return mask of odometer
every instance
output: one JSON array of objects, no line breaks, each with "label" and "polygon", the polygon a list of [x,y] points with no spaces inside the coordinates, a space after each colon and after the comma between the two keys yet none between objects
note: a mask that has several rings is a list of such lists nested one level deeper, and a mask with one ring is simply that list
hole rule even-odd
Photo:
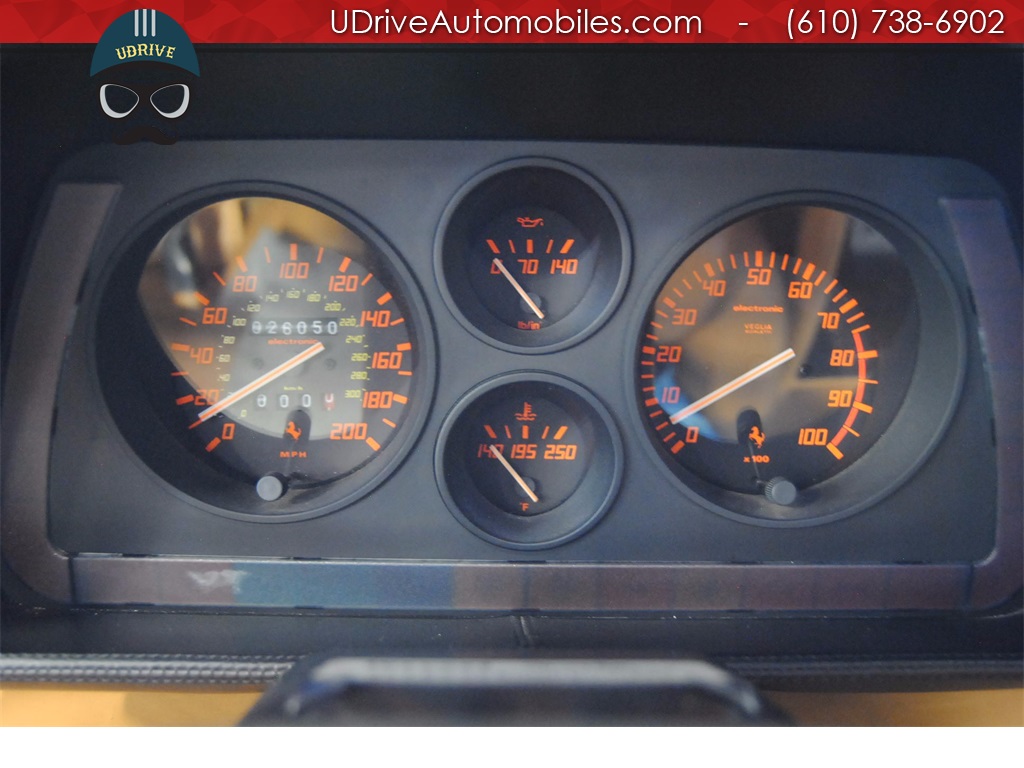
[{"label": "odometer", "polygon": [[[399,280],[395,262],[376,244],[336,218],[297,202],[265,197],[226,199],[195,211],[170,227],[144,261],[134,294],[142,321],[134,351],[152,350],[139,373],[151,405],[179,447],[191,454],[200,483],[186,478],[184,491],[227,510],[271,514],[299,512],[372,482],[388,464],[389,447],[403,431],[416,400],[421,349],[406,287]],[[143,439],[140,451],[156,470],[181,487],[183,480],[152,440]],[[117,378],[105,370],[109,401],[122,422],[131,421],[115,390]],[[101,352],[112,341],[101,334]]]},{"label": "odometer", "polygon": [[[910,267],[914,259],[868,222],[843,211],[822,207],[788,205],[762,210],[724,227],[684,256],[658,290],[650,304],[639,341],[635,385],[648,436],[661,457],[683,482],[717,510],[768,520],[801,520],[840,513],[878,490],[843,474],[874,449],[903,407],[915,371],[920,329],[919,305]],[[914,426],[929,433],[943,416]],[[888,455],[892,462],[902,461],[897,450]]]}]

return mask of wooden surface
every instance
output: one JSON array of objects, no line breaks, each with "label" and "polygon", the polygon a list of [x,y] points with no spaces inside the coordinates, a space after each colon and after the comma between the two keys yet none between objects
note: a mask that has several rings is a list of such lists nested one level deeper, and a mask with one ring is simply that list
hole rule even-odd
[{"label": "wooden surface", "polygon": [[0,687],[0,726],[234,726],[261,696],[261,690],[253,688],[224,690],[168,689],[144,688],[98,688],[79,686],[34,685],[11,684]]},{"label": "wooden surface", "polygon": [[994,691],[966,691],[931,693],[767,693],[767,698],[793,717],[799,725],[814,726],[1024,726],[1024,689]]},{"label": "wooden surface", "polygon": [[[236,724],[258,699],[262,691],[254,688],[223,690],[132,688],[100,688],[73,686],[11,684],[0,687],[0,726],[228,726]],[[902,693],[890,694],[862,693],[829,694],[815,693],[768,693],[767,697],[791,715],[799,725],[866,726],[1024,726],[1024,689],[996,691],[968,691],[941,693]]]}]

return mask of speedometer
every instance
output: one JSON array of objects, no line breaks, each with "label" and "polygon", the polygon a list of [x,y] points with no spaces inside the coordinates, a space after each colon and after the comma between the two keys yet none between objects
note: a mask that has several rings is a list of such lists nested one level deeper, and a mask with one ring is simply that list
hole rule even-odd
[{"label": "speedometer", "polygon": [[[143,262],[134,297],[111,296],[105,317],[111,324],[126,302],[139,308],[138,337],[129,347],[141,367],[135,389],[142,391],[173,440],[174,450],[162,445],[158,435],[139,436],[128,404],[141,395],[121,393],[123,372],[114,359],[124,349],[122,333],[101,329],[99,344],[108,399],[128,438],[150,465],[184,491],[221,509],[268,514],[296,513],[352,493],[380,477],[408,425],[419,397],[422,351],[408,286],[399,277],[397,263],[373,242],[332,216],[300,203],[269,197],[246,197],[219,201],[193,212],[170,227]],[[181,461],[166,458],[182,449],[189,454],[189,476],[175,476]]]}]

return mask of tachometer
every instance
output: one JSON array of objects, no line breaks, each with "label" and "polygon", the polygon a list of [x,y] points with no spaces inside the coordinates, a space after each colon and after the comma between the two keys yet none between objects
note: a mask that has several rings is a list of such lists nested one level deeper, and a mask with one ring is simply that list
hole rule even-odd
[{"label": "tachometer", "polygon": [[[660,457],[688,487],[718,510],[760,520],[789,521],[824,517],[851,510],[878,492],[887,472],[857,476],[845,472],[874,451],[875,461],[905,468],[921,460],[922,453],[900,451],[899,443],[926,444],[947,418],[944,409],[918,410],[910,421],[902,420],[903,434],[887,434],[907,400],[917,373],[923,314],[945,313],[943,295],[937,294],[922,309],[913,272],[925,273],[925,260],[910,240],[893,233],[900,246],[865,220],[833,208],[791,205],[760,210],[722,229],[686,255],[660,287],[649,305],[639,344],[635,385],[647,432]],[[957,379],[956,364],[952,361],[922,386],[944,394]]]},{"label": "tachometer", "polygon": [[[221,509],[262,514],[299,513],[337,502],[369,487],[389,466],[416,410],[423,349],[408,285],[399,276],[398,264],[378,245],[335,218],[301,203],[268,197],[224,199],[189,214],[168,229],[143,264],[134,297],[112,295],[102,316],[98,348],[109,403],[130,442],[154,469],[184,491]],[[111,327],[127,302],[141,314],[131,352],[139,368],[134,392],[125,394],[118,356],[125,339]],[[130,406],[139,399],[142,391],[176,445],[172,452],[153,429],[140,435],[137,422],[145,416]],[[183,462],[176,449],[186,451],[190,459]]]}]

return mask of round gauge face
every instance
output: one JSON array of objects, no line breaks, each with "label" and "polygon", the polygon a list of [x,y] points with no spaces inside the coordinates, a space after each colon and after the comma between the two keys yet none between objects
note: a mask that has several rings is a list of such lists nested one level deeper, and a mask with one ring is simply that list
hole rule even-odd
[{"label": "round gauge face", "polygon": [[589,393],[568,381],[544,374],[515,374],[481,385],[462,400],[443,427],[438,446],[437,475],[444,497],[456,516],[476,534],[500,545],[524,549],[555,546],[576,537],[594,525],[610,503],[617,486],[621,465],[621,448],[606,411]]},{"label": "round gauge face", "polygon": [[[413,416],[421,388],[421,343],[406,284],[398,279],[395,263],[381,248],[336,219],[301,203],[266,197],[226,199],[195,211],[170,227],[149,254],[138,275],[132,305],[139,308],[133,350],[139,374],[133,385],[147,393],[150,409],[175,444],[173,451],[154,434],[140,437],[134,424],[144,416],[120,405],[141,399],[138,392],[122,400],[116,358],[124,340],[110,328],[128,297],[113,297],[101,318],[100,359],[109,402],[130,441],[153,468],[185,492],[215,506],[242,513],[275,514],[305,512],[350,497],[379,477],[391,462]],[[182,463],[181,450],[192,458]]]},{"label": "round gauge face", "polygon": [[550,209],[525,207],[504,211],[486,224],[478,237],[487,248],[481,257],[468,261],[470,283],[485,309],[499,322],[511,328],[534,331],[563,320],[580,304],[593,280],[597,261],[583,232],[566,217]]},{"label": "round gauge face", "polygon": [[550,511],[572,495],[589,469],[594,437],[588,421],[579,421],[563,407],[543,397],[519,400],[509,394],[506,398],[489,404],[477,413],[475,425],[469,425],[472,441],[467,441],[465,461],[472,467],[471,478],[482,495],[496,507],[513,515],[534,515]]},{"label": "round gauge face", "polygon": [[838,491],[828,484],[868,454],[891,426],[908,393],[915,370],[920,326],[917,293],[904,254],[874,226],[848,213],[830,208],[792,205],[761,210],[722,229],[684,257],[660,287],[648,309],[639,342],[635,386],[649,438],[661,457],[691,489],[723,510],[774,520],[799,519],[832,513],[856,499],[856,482]]},{"label": "round gauge face", "polygon": [[446,215],[437,260],[442,289],[457,315],[471,331],[497,345],[522,351],[549,351],[581,338],[610,314],[623,288],[628,270],[628,252],[622,218],[610,197],[592,182],[562,167],[518,165],[476,181],[456,199]]}]

